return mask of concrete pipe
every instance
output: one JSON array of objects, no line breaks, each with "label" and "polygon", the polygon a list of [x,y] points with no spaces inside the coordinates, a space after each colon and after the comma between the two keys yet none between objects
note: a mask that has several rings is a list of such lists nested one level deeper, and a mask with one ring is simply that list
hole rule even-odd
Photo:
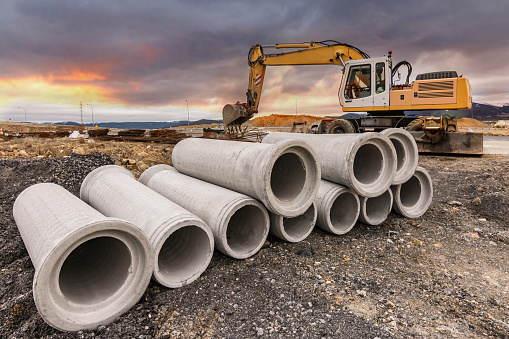
[{"label": "concrete pipe", "polygon": [[433,195],[433,189],[431,177],[427,171],[422,167],[418,166],[413,176],[406,183],[391,186],[392,192],[394,196],[394,203],[393,208],[395,212],[405,217],[412,218],[418,218],[426,212],[431,203]]},{"label": "concrete pipe", "polygon": [[35,269],[33,284],[34,301],[41,316],[48,324],[62,331],[76,331],[96,328],[100,325],[106,325],[131,308],[142,296],[148,286],[153,269],[153,255],[148,239],[137,227],[125,221],[106,217],[60,186],[48,183],[34,185],[24,190],[15,201],[13,209],[14,218]]},{"label": "concrete pipe", "polygon": [[269,227],[269,216],[264,206],[256,200],[243,194],[179,173],[173,167],[166,165],[157,165],[149,168],[141,175],[139,181],[174,202],[200,217],[209,225],[214,235],[216,248],[225,254],[238,259],[244,259],[257,253],[267,238]]},{"label": "concrete pipe", "polygon": [[397,167],[392,185],[402,184],[411,178],[418,164],[418,149],[414,138],[409,132],[401,128],[390,128],[380,132],[380,133],[389,137],[396,151]]},{"label": "concrete pipe", "polygon": [[392,191],[393,190],[389,189],[381,195],[376,197],[370,198],[364,197],[360,197],[360,201],[361,209],[359,219],[366,224],[371,225],[378,225],[386,220],[391,210],[393,203],[393,196]]},{"label": "concrete pipe", "polygon": [[341,185],[330,182],[325,180],[321,180],[320,188],[315,201],[317,206],[318,213],[317,226],[331,233],[338,235],[346,234],[354,227],[358,219],[360,211],[360,203],[358,195],[346,187]]},{"label": "concrete pipe", "polygon": [[286,140],[273,145],[256,143],[206,139],[189,138],[179,142],[175,147],[172,153],[172,163],[179,172],[247,195],[257,199],[263,203],[270,212],[289,217],[295,217],[303,214],[313,202],[318,189],[320,177],[320,169],[315,152],[305,142],[297,140]]},{"label": "concrete pipe", "polygon": [[291,218],[284,217],[270,212],[270,233],[275,236],[283,240],[290,242],[299,242],[305,239],[312,231],[316,223],[317,217],[317,211],[316,204],[313,202],[305,213],[299,216]]},{"label": "concrete pipe", "polygon": [[282,133],[274,132],[265,136],[262,142],[271,144],[288,139],[299,139],[305,141],[315,150],[320,162],[323,179],[344,185],[350,188],[360,195],[370,197],[378,196],[387,190],[393,181],[396,168],[396,153],[394,147],[387,136],[376,133],[342,134],[328,134],[321,135],[297,133]]},{"label": "concrete pipe", "polygon": [[128,170],[120,166],[108,165],[96,169],[88,174],[82,184],[80,194],[81,198],[102,213],[108,216],[125,219],[140,228],[148,238],[154,251],[154,279],[164,286],[175,288],[191,283],[199,277],[209,264],[213,253],[214,245],[212,232],[206,224],[198,217],[137,181]]}]

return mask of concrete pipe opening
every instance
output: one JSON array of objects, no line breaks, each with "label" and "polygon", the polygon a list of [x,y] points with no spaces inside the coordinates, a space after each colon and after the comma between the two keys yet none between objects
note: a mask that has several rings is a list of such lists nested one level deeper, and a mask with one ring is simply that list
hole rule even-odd
[{"label": "concrete pipe opening", "polygon": [[60,290],[65,298],[69,300],[71,303],[85,305],[92,305],[104,300],[117,292],[124,284],[129,274],[129,269],[131,265],[131,254],[126,244],[118,239],[111,237],[99,237],[87,241],[81,244],[68,255],[61,268],[58,279]]},{"label": "concrete pipe opening", "polygon": [[259,206],[253,205],[244,205],[233,213],[228,222],[226,232],[226,242],[229,249],[227,249],[228,254],[237,259],[243,259],[251,256],[259,250],[265,241],[268,233],[268,222],[266,212],[262,210]]},{"label": "concrete pipe opening", "polygon": [[282,201],[290,201],[296,198],[302,191],[306,178],[306,170],[303,161],[297,154],[291,153],[286,153],[279,157],[274,164],[271,175],[271,188],[276,198]]},{"label": "concrete pipe opening", "polygon": [[390,212],[392,207],[393,199],[392,191],[389,189],[379,196],[371,198],[361,197],[361,210],[360,217],[363,222],[370,225],[378,225],[385,221]]},{"label": "concrete pipe opening", "polygon": [[288,237],[288,241],[296,242],[300,241],[304,239],[310,234],[313,229],[316,222],[317,212],[314,202],[308,209],[305,213],[299,216],[291,218],[287,218],[283,217],[283,225],[284,231]]},{"label": "concrete pipe opening", "polygon": [[383,131],[381,133],[389,138],[396,152],[396,170],[393,182],[393,185],[401,184],[409,180],[415,171],[418,161],[418,151],[416,143],[411,134],[402,128],[391,128]]},{"label": "concrete pipe opening", "polygon": [[402,205],[407,208],[415,206],[418,202],[421,196],[422,192],[421,183],[416,176],[412,176],[407,182],[401,185],[400,196],[400,200]]},{"label": "concrete pipe opening", "polygon": [[186,225],[173,232],[166,238],[157,255],[158,270],[154,273],[159,281],[164,285],[170,287],[180,287],[198,278],[208,265],[210,261],[212,254],[211,242],[209,234],[202,227],[195,225]]},{"label": "concrete pipe opening", "polygon": [[353,228],[357,221],[359,214],[359,201],[356,195],[350,192],[344,192],[337,197],[331,207],[329,212],[331,229],[334,234],[340,235],[345,234]]},{"label": "concrete pipe opening", "polygon": [[361,146],[357,151],[355,155],[353,172],[356,180],[361,184],[367,186],[378,180],[381,174],[383,166],[383,155],[380,149],[376,145],[368,143]]},{"label": "concrete pipe opening", "polygon": [[417,218],[424,214],[430,205],[433,197],[433,190],[431,178],[428,172],[424,168],[417,166],[416,170],[412,177],[403,184],[390,186],[394,195],[394,204],[393,209],[400,215],[411,218]]}]

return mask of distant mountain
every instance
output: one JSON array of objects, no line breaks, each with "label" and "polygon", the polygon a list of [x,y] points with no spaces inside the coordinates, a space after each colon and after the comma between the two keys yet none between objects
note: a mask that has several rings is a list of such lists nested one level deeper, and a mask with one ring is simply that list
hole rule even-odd
[{"label": "distant mountain", "polygon": [[[175,127],[188,125],[188,121],[174,121],[170,122],[110,122],[98,123],[98,126],[104,128],[132,129],[154,129]],[[69,121],[64,122],[60,122],[50,123],[51,124],[71,126],[76,126],[93,127],[94,125],[90,123],[82,124],[75,122]],[[213,120],[201,119],[196,121],[190,121],[189,124],[192,125],[198,125],[218,123],[222,123],[222,120]]]}]

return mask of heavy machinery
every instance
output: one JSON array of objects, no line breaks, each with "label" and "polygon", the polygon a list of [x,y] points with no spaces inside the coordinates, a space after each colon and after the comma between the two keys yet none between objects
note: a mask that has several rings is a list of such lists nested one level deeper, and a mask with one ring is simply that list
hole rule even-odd
[{"label": "heavy machinery", "polygon": [[[392,61],[392,51],[388,51],[388,56],[373,58],[354,46],[334,41],[329,40],[320,42],[278,44],[270,46],[253,45],[247,55],[250,69],[246,103],[226,104],[223,109],[223,120],[226,134],[233,135],[241,132],[241,125],[258,113],[265,73],[266,66],[303,65],[337,65],[343,67],[343,75],[338,94],[343,112],[368,112],[365,116],[351,117],[347,119],[325,119],[312,126],[311,131],[315,133],[350,133],[381,130],[393,127],[403,127],[413,131],[420,151],[478,154],[482,154],[482,134],[456,132],[455,121],[452,117],[439,118],[440,124],[433,119],[416,116],[415,111],[468,110],[472,107],[471,89],[468,79],[458,75],[456,71],[444,71],[419,74],[414,82],[409,81],[412,69],[410,62],[402,61],[393,66]],[[402,84],[395,84],[395,76],[401,66],[407,66],[407,80]],[[284,52],[269,54],[263,53],[266,48],[284,49]],[[452,133],[457,133],[453,138],[448,137]],[[452,143],[444,146],[440,143]]]}]

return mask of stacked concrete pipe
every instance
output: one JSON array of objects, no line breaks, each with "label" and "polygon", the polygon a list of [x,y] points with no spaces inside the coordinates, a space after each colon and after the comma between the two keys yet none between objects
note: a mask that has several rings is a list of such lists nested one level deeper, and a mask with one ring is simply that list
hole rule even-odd
[{"label": "stacked concrete pipe", "polygon": [[317,226],[335,235],[343,235],[350,231],[355,225],[358,219],[360,211],[360,203],[358,195],[346,187],[341,185],[330,182],[325,180],[321,180],[320,188],[315,201],[317,206],[318,215],[317,222]]},{"label": "stacked concrete pipe", "polygon": [[298,139],[306,142],[312,147],[318,156],[321,167],[322,179],[341,184],[350,188],[360,195],[368,197],[374,197],[378,196],[387,190],[393,181],[396,170],[396,152],[392,143],[387,136],[377,133],[344,134],[322,135],[295,133],[283,133],[273,132],[264,137],[262,144],[274,144],[286,140],[293,140]]},{"label": "stacked concrete pipe", "polygon": [[299,140],[284,140],[273,145],[265,144],[218,140],[189,138],[181,141],[174,148],[172,154],[172,164],[179,172],[250,196],[262,202],[270,212],[288,217],[295,217],[303,214],[313,202],[318,190],[320,177],[320,169],[315,152],[307,143]]},{"label": "stacked concrete pipe", "polygon": [[418,165],[412,177],[403,184],[395,185],[391,186],[391,189],[394,196],[394,202],[393,209],[399,214],[405,217],[412,218],[417,218],[424,214],[430,205],[433,197],[433,188],[430,174],[423,168]]},{"label": "stacked concrete pipe", "polygon": [[382,194],[376,197],[369,198],[367,197],[360,197],[360,203],[361,207],[360,212],[359,219],[365,223],[371,225],[378,225],[386,220],[392,208],[393,202],[393,197],[392,190],[388,189]]},{"label": "stacked concrete pipe", "polygon": [[289,242],[299,242],[305,239],[312,231],[316,223],[317,217],[317,209],[314,201],[305,213],[296,217],[285,217],[281,215],[270,213],[270,232],[271,234]]},{"label": "stacked concrete pipe", "polygon": [[172,167],[167,165],[157,165],[149,168],[140,176],[139,181],[155,191],[200,217],[209,225],[214,235],[216,248],[225,254],[238,259],[242,259],[252,256],[261,248],[267,237],[269,229],[269,216],[264,206],[256,200],[245,195],[180,173]]},{"label": "stacked concrete pipe", "polygon": [[213,234],[208,226],[198,217],[137,181],[128,170],[120,166],[108,165],[99,168],[88,174],[82,184],[80,194],[81,198],[99,211],[107,216],[122,218],[137,226],[146,234],[154,251],[154,279],[165,286],[175,288],[188,284],[197,279],[207,267],[212,257],[214,246]]},{"label": "stacked concrete pipe", "polygon": [[41,316],[49,325],[64,331],[75,331],[96,328],[100,325],[106,325],[131,308],[141,297],[147,288],[153,269],[153,254],[148,239],[137,227],[123,220],[106,217],[60,186],[48,183],[32,185],[22,192],[14,202],[13,215],[35,269],[33,284],[34,301]]},{"label": "stacked concrete pipe", "polygon": [[401,128],[391,128],[381,131],[380,133],[389,137],[396,151],[397,167],[392,185],[402,184],[411,178],[416,169],[418,162],[418,149],[414,138],[409,132]]}]

